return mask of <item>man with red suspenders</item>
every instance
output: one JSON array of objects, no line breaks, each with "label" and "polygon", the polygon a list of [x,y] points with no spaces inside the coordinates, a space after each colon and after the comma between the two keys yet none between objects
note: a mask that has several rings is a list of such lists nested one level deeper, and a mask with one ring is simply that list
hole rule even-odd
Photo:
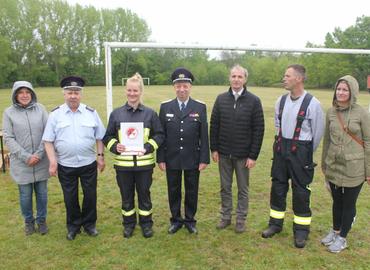
[{"label": "man with red suspenders", "polygon": [[277,129],[277,135],[274,144],[273,162],[271,171],[272,183],[270,198],[270,217],[268,229],[262,232],[262,238],[268,238],[282,231],[286,207],[286,197],[289,187],[289,179],[291,179],[293,202],[294,221],[293,225],[294,237],[294,243],[297,248],[302,248],[306,245],[306,241],[308,237],[311,220],[310,197],[311,192],[309,186],[313,179],[315,163],[313,163],[313,153],[319,145],[324,129],[323,111],[318,100],[304,90],[305,72],[305,68],[300,65],[290,65],[286,70],[283,81],[284,87],[290,92],[280,97],[277,102],[275,108],[275,126]]}]

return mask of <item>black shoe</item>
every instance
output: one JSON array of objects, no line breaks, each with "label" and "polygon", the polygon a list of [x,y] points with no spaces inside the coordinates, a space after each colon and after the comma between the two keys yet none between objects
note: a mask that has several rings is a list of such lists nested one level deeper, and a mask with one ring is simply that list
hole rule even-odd
[{"label": "black shoe", "polygon": [[88,229],[85,228],[84,230],[89,236],[96,237],[99,233],[95,227]]},{"label": "black shoe", "polygon": [[197,228],[196,228],[195,224],[187,224],[185,225],[190,234],[197,234],[198,232]]},{"label": "black shoe", "polygon": [[25,235],[27,236],[32,235],[35,231],[35,226],[34,221],[30,222],[26,222],[25,225],[24,232],[25,230]]},{"label": "black shoe", "polygon": [[281,232],[281,228],[277,226],[272,225],[267,228],[267,229],[262,232],[262,237],[264,238],[268,238],[272,237],[276,234]]},{"label": "black shoe", "polygon": [[142,233],[145,238],[149,238],[153,236],[153,231],[151,227],[142,227]]},{"label": "black shoe", "polygon": [[174,223],[172,224],[171,224],[168,230],[169,235],[170,234],[174,234],[179,230],[181,229],[182,225],[183,224]]},{"label": "black shoe", "polygon": [[71,241],[74,240],[77,234],[77,232],[75,231],[71,231],[69,232],[68,232],[66,237],[68,241],[69,240]]},{"label": "black shoe", "polygon": [[131,227],[127,226],[129,227],[125,227],[123,233],[124,238],[129,238],[133,235],[134,229],[136,227]]},{"label": "black shoe", "polygon": [[294,241],[295,247],[298,248],[304,248],[306,244],[306,239],[302,238],[295,238]]},{"label": "black shoe", "polygon": [[44,235],[48,233],[48,227],[46,223],[47,222],[42,222],[38,224],[38,232],[42,235]]}]

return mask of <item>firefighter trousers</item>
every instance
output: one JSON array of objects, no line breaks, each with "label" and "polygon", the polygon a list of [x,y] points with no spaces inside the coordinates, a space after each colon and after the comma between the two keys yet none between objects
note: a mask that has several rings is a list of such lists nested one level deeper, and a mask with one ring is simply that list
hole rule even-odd
[{"label": "firefighter trousers", "polygon": [[291,150],[292,140],[282,139],[280,152],[274,151],[274,157],[271,171],[272,183],[270,198],[270,217],[269,226],[274,225],[282,228],[284,220],[286,208],[286,198],[289,187],[289,179],[291,180],[292,194],[292,201],[294,217],[293,229],[294,233],[302,233],[307,236],[308,234],[311,221],[310,197],[311,191],[309,186],[313,179],[315,165],[312,160],[313,153],[312,142],[306,141],[296,141],[297,148],[294,152]]},{"label": "firefighter trousers", "polygon": [[153,168],[148,170],[138,171],[124,171],[116,170],[116,177],[117,183],[120,189],[121,196],[122,202],[122,207],[123,225],[126,227],[135,227],[137,220],[137,216],[135,206],[135,188],[138,196],[138,208],[137,210],[139,218],[139,223],[141,227],[152,227],[153,222],[152,219],[152,204],[150,194],[150,189],[152,182],[152,178]]}]

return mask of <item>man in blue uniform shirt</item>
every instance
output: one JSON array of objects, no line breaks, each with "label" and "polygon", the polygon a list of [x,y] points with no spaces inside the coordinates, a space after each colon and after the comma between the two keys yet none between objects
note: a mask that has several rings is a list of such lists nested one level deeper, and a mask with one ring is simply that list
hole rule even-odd
[{"label": "man in blue uniform shirt", "polygon": [[[173,83],[177,98],[162,103],[160,108],[159,117],[165,132],[165,141],[160,147],[157,152],[157,161],[161,170],[166,172],[169,202],[171,213],[170,226],[167,233],[173,234],[177,232],[184,224],[190,233],[197,234],[195,215],[197,210],[199,179],[200,171],[205,169],[209,161],[208,125],[207,121],[206,106],[204,103],[194,100],[190,96],[192,84],[194,77],[190,71],[184,68],[178,68],[171,74],[171,79]],[[185,215],[184,219],[181,214],[181,196],[182,174],[184,174],[185,196],[184,207]]]},{"label": "man in blue uniform shirt", "polygon": [[[73,240],[80,231],[81,225],[89,236],[97,236],[98,232],[96,228],[97,212],[96,208],[97,168],[102,172],[105,166],[104,157],[104,146],[101,140],[105,133],[105,129],[97,112],[92,108],[84,104],[80,103],[82,95],[82,88],[85,83],[83,79],[79,77],[72,76],[64,78],[61,82],[61,86],[64,90],[64,97],[65,103],[51,111],[43,136],[43,140],[45,143],[45,149],[50,162],[49,172],[51,176],[58,176],[63,192],[67,218],[67,240]],[[81,210],[78,198],[78,179],[80,179],[84,197]],[[97,154],[95,149],[96,143]]]}]

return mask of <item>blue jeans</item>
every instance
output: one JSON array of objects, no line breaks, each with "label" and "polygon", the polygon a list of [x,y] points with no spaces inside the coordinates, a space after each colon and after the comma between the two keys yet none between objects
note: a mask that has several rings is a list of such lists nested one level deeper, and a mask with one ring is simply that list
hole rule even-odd
[{"label": "blue jeans", "polygon": [[22,185],[18,185],[19,189],[20,203],[21,211],[26,223],[33,222],[35,221],[33,214],[33,202],[32,198],[33,190],[35,190],[36,198],[36,209],[37,207],[36,223],[39,224],[45,222],[47,214],[47,180],[41,181],[33,183]]}]

